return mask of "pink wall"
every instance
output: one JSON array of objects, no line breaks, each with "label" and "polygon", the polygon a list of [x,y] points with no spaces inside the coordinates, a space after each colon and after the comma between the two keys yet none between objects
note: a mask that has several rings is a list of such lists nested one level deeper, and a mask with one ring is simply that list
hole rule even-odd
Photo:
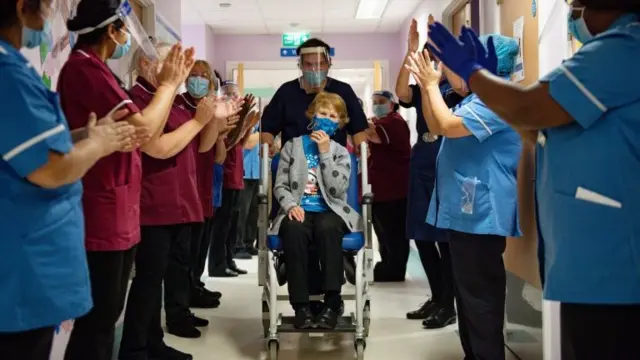
[{"label": "pink wall", "polygon": [[[314,34],[335,48],[335,61],[343,60],[348,61],[389,60],[390,80],[394,83],[400,64],[401,43],[398,42],[398,34]],[[280,57],[281,35],[216,35],[215,40],[215,57],[214,66],[221,72],[225,71],[226,61],[278,61],[284,59]]]}]

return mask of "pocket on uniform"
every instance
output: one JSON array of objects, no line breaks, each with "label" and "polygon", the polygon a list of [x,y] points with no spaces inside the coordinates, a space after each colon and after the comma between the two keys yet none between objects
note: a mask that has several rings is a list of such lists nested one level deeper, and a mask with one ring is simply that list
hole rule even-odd
[{"label": "pocket on uniform", "polygon": [[488,184],[482,182],[476,177],[466,177],[456,172],[455,175],[457,184],[460,190],[459,207],[459,213],[464,216],[486,216],[491,210],[490,195],[489,197],[490,190]]},{"label": "pocket on uniform", "polygon": [[150,175],[144,177],[142,181],[141,204],[146,210],[160,213],[173,210],[177,202],[179,191],[177,184],[178,179],[177,168],[173,167],[166,170]]}]

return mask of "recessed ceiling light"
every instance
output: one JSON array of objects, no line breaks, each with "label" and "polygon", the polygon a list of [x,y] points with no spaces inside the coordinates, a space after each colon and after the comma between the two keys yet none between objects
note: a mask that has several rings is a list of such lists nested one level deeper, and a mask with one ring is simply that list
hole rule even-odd
[{"label": "recessed ceiling light", "polygon": [[228,8],[232,6],[232,4],[227,2],[222,2],[224,3],[220,3],[219,6],[221,8]]}]

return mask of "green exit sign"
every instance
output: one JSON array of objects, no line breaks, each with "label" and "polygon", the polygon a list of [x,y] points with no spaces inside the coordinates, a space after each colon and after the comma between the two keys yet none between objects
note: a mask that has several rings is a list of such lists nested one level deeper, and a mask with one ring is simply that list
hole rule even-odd
[{"label": "green exit sign", "polygon": [[282,36],[282,46],[285,47],[297,47],[299,46],[306,41],[311,38],[311,37],[310,33],[306,32],[308,33],[284,33]]}]

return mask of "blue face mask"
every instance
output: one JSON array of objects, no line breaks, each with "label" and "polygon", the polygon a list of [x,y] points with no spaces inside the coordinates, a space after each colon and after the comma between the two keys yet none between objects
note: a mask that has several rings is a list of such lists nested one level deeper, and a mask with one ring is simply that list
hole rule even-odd
[{"label": "blue face mask", "polygon": [[129,33],[125,32],[127,39],[125,43],[126,44],[119,44],[115,39],[113,40],[116,44],[116,47],[113,54],[112,54],[110,58],[115,60],[124,57],[129,51],[131,47],[131,36]]},{"label": "blue face mask", "polygon": [[307,83],[308,84],[313,87],[317,87],[321,86],[323,82],[327,79],[327,71],[303,71],[303,77],[304,79]]},{"label": "blue face mask", "polygon": [[187,81],[187,89],[190,95],[197,99],[203,98],[208,95],[210,82],[209,79],[199,76],[190,76]]},{"label": "blue face mask", "polygon": [[590,40],[594,37],[588,28],[584,20],[583,13],[579,19],[573,19],[574,8],[570,8],[568,16],[568,27],[571,34],[574,38],[583,44]]},{"label": "blue face mask", "polygon": [[29,49],[32,49],[40,46],[43,42],[49,44],[50,47],[51,42],[50,35],[51,37],[50,25],[49,21],[45,20],[44,25],[42,30],[34,30],[27,27],[23,27],[22,34],[22,47],[25,47]]},{"label": "blue face mask", "polygon": [[389,114],[390,110],[389,111],[389,106],[386,104],[375,104],[377,105],[373,105],[373,111],[374,115],[378,118],[380,118],[384,117]]},{"label": "blue face mask", "polygon": [[313,131],[323,131],[330,137],[334,135],[340,125],[336,122],[335,122],[328,118],[321,118],[317,116],[314,116],[313,121]]}]

